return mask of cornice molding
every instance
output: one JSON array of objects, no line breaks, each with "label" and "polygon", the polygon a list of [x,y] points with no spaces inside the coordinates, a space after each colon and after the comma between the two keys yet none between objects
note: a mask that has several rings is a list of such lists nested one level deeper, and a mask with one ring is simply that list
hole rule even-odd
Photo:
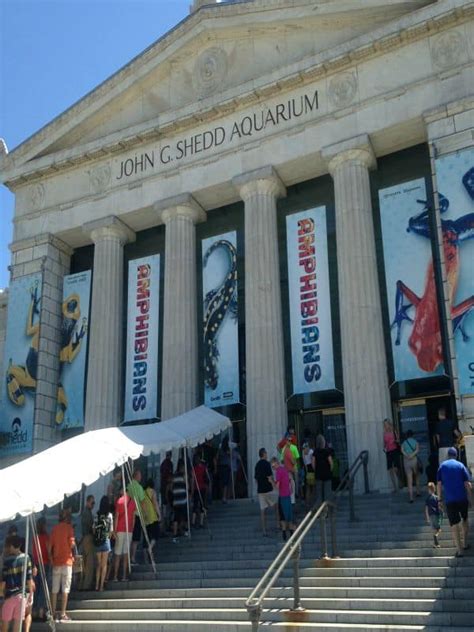
[{"label": "cornice molding", "polygon": [[[318,62],[250,90],[203,109],[187,113],[180,118],[139,130],[129,136],[118,138],[97,148],[85,152],[83,147],[76,153],[52,163],[26,171],[17,177],[13,176],[14,166],[9,171],[7,166],[3,180],[11,188],[65,171],[87,163],[92,163],[107,156],[112,156],[125,150],[135,149],[146,143],[186,131],[203,122],[211,122],[261,100],[284,94],[295,87],[301,87],[322,78],[330,76],[357,64],[398,49],[410,43],[421,40],[466,22],[474,17],[474,1],[470,0],[463,5],[449,10],[435,16],[430,15],[409,26],[402,26],[406,15],[399,19],[402,25],[398,30],[384,34],[369,43],[365,42],[351,49],[354,40],[336,47],[337,53],[331,56],[331,51],[317,54]],[[191,23],[196,16],[218,9],[219,5],[213,7],[204,7],[187,18]],[[127,71],[131,72],[135,59],[117,74]],[[96,88],[94,92],[104,90],[107,85],[108,80]],[[148,48],[143,54],[143,61],[151,54]],[[365,39],[368,34],[364,34],[355,40]],[[180,30],[180,37],[187,31]],[[153,56],[158,52],[153,47]],[[48,125],[46,129],[51,132],[52,128]],[[68,109],[59,119],[67,114]]]}]

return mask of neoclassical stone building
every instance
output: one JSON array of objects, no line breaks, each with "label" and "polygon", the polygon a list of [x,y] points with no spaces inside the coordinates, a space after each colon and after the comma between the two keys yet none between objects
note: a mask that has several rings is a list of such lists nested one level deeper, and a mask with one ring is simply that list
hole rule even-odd
[{"label": "neoclassical stone building", "polygon": [[[372,487],[383,488],[387,483],[381,421],[386,417],[403,421],[403,411],[414,405],[425,417],[426,442],[431,442],[438,408],[443,406],[464,425],[474,424],[474,398],[461,383],[467,368],[460,364],[456,338],[460,313],[467,337],[474,324],[467,302],[463,313],[451,309],[469,296],[453,297],[448,284],[454,281],[438,242],[444,238],[440,211],[446,210],[436,194],[439,159],[474,148],[474,2],[467,0],[246,0],[219,2],[195,0],[189,16],[130,63],[10,153],[0,156],[0,178],[16,196],[10,281],[39,272],[43,277],[32,449],[36,452],[68,435],[56,422],[64,275],[93,270],[85,392],[85,430],[124,422],[128,262],[149,255],[161,254],[158,362],[158,420],[171,417],[204,402],[203,283],[201,241],[233,230],[237,234],[239,402],[219,408],[235,421],[235,435],[245,451],[250,474],[262,444],[271,452],[289,423],[296,424],[299,434],[324,432],[337,445],[343,463],[351,462],[362,448],[370,450]],[[295,387],[295,321],[291,316],[294,299],[290,269],[289,218],[298,213],[324,206],[328,269],[300,258],[308,274],[327,274],[329,291],[318,299],[330,303],[329,352],[333,380],[327,389]],[[404,235],[411,229],[409,249],[431,243],[437,292],[427,287],[438,300],[437,351],[444,363],[423,361],[421,343],[412,338],[409,344],[426,376],[404,375],[397,367],[395,330],[417,325],[418,301],[397,280],[397,308],[393,316],[389,266],[398,262],[397,254],[387,256],[391,242],[384,212],[384,191],[422,180],[426,199],[415,201]],[[314,383],[319,376],[319,346],[307,347],[318,322],[317,288],[300,278],[300,300],[312,303],[302,314],[303,358],[311,354]],[[468,236],[469,207],[457,225],[466,246],[458,247],[463,257],[474,255]],[[470,179],[458,174],[469,194]],[[408,187],[392,194],[409,195]]]}]

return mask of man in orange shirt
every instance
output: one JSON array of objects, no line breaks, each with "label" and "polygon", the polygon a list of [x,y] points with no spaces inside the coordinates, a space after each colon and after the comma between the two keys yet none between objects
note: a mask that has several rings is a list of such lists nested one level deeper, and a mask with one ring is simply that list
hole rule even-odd
[{"label": "man in orange shirt", "polygon": [[53,529],[51,533],[50,543],[51,547],[51,557],[53,570],[52,577],[52,605],[53,615],[56,615],[57,595],[61,589],[62,595],[62,605],[60,613],[56,618],[56,622],[66,622],[71,620],[66,613],[68,597],[71,589],[72,575],[72,569],[74,560],[74,556],[72,550],[75,545],[75,540],[73,528],[70,522],[70,517],[68,513],[61,509],[59,516],[59,522]]}]

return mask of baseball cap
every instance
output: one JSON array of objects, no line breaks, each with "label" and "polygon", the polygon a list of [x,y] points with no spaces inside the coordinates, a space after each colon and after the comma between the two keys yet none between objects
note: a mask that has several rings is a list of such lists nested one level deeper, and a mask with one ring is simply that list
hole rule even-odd
[{"label": "baseball cap", "polygon": [[447,452],[448,456],[455,457],[457,457],[458,453],[456,448],[454,447],[450,447]]}]

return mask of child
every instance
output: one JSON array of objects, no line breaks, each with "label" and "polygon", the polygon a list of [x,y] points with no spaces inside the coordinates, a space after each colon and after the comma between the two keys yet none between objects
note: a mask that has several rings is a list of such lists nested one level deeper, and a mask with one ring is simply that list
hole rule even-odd
[{"label": "child", "polygon": [[[3,592],[5,599],[2,610],[2,630],[6,632],[10,631],[10,623],[14,623],[14,630],[17,630],[17,625],[21,630],[21,619],[27,615],[27,609],[30,602],[27,597],[34,591],[34,585],[32,577],[32,567],[30,558],[21,552],[22,539],[16,535],[7,536],[5,543],[5,555],[2,573],[0,580],[0,594]],[[24,599],[22,593],[23,570],[26,563],[26,587],[27,599]]]},{"label": "child", "polygon": [[282,534],[283,540],[286,541],[287,537],[286,529],[289,529],[290,535],[294,532],[293,515],[293,508],[291,500],[292,490],[291,484],[292,482],[291,475],[284,465],[280,464],[277,458],[273,456],[271,463],[274,473],[275,482],[279,495],[279,506]]},{"label": "child", "polygon": [[439,536],[441,529],[442,511],[441,511],[439,499],[435,492],[435,483],[430,482],[427,487],[429,492],[425,503],[425,512],[427,523],[431,525],[434,532],[433,534],[434,548],[440,548],[439,540]]}]

